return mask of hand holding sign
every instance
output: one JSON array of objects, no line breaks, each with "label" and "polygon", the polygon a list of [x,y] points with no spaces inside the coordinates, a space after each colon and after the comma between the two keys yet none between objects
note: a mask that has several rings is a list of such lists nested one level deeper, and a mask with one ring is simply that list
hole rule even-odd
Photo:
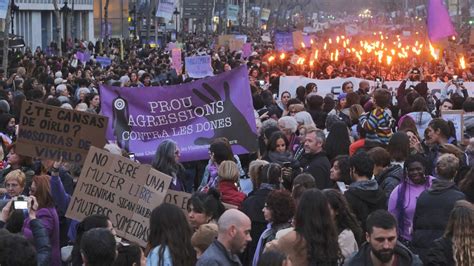
[{"label": "hand holding sign", "polygon": [[[225,137],[232,143],[233,140],[242,139],[238,136],[248,136],[238,143],[235,143],[250,151],[254,151],[256,148],[256,144],[255,140],[257,136],[252,130],[246,119],[242,114],[235,106],[230,97],[230,88],[228,82],[224,82],[225,99],[223,100],[223,104],[225,112],[209,115],[205,117],[210,121],[232,117],[232,124],[240,126],[241,130],[236,130],[231,127],[218,128],[214,129],[214,136],[211,138],[200,137],[195,140],[194,144],[199,145],[207,145],[211,143],[213,139],[220,137]],[[210,98],[197,89],[192,90],[197,97],[207,104],[209,104],[215,101],[222,101],[221,97],[216,90],[206,83],[202,83],[204,88],[214,99]]]}]

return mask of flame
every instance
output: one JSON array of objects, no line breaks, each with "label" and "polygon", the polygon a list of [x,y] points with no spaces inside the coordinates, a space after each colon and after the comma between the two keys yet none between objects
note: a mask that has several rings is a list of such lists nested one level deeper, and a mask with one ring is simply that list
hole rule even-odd
[{"label": "flame", "polygon": [[305,42],[301,42],[301,46],[302,48],[306,48],[305,44],[303,43]]},{"label": "flame", "polygon": [[316,50],[314,55],[314,59],[318,59],[319,54],[319,50]]},{"label": "flame", "polygon": [[273,55],[269,57],[268,60],[269,63],[274,61],[275,57]]},{"label": "flame", "polygon": [[430,42],[429,44],[431,56],[435,59],[433,60],[438,60],[439,58],[438,54],[436,53],[434,48]]},{"label": "flame", "polygon": [[325,41],[323,49],[326,50],[327,48],[327,43]]},{"label": "flame", "polygon": [[333,61],[334,61],[334,54],[332,51],[330,55],[330,60]]},{"label": "flame", "polygon": [[462,69],[466,69],[466,64],[464,56],[462,56],[459,61],[460,63],[461,70]]},{"label": "flame", "polygon": [[314,43],[313,39],[310,39],[310,40],[311,45],[315,44]]},{"label": "flame", "polygon": [[339,45],[340,37],[338,35],[336,38],[336,43],[338,43]]},{"label": "flame", "polygon": [[392,56],[387,55],[386,59],[387,61],[387,65],[391,65],[392,61]]},{"label": "flame", "polygon": [[314,60],[310,60],[310,66],[313,67],[314,65]]},{"label": "flame", "polygon": [[335,61],[338,61],[339,59],[339,50],[336,49],[335,54]]},{"label": "flame", "polygon": [[283,60],[284,60],[286,56],[285,53],[283,53],[280,55],[280,59]]}]

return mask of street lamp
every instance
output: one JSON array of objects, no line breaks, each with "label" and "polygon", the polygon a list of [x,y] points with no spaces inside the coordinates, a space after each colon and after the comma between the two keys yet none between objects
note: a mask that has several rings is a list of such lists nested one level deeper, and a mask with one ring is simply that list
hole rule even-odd
[{"label": "street lamp", "polygon": [[12,0],[11,7],[11,31],[13,36],[14,34],[14,18],[15,12],[16,14],[19,10],[19,6],[15,4],[15,2],[16,1]]},{"label": "street lamp", "polygon": [[176,16],[175,22],[176,24],[176,43],[178,40],[178,17],[180,14],[180,13],[177,8],[177,6],[172,14]]},{"label": "street lamp", "polygon": [[65,24],[64,31],[64,39],[65,43],[67,43],[68,21],[68,15],[71,10],[72,9],[68,7],[68,2],[66,1],[64,1],[64,6],[60,9],[64,14],[64,26]]}]

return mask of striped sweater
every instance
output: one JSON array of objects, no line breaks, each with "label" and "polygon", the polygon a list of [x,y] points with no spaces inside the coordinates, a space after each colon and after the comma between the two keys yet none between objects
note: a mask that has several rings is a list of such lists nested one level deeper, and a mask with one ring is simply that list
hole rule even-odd
[{"label": "striped sweater", "polygon": [[360,125],[367,131],[366,138],[368,140],[380,142],[387,145],[393,133],[391,127],[393,123],[393,119],[390,114],[388,110],[377,107],[370,112],[361,115],[359,119]]}]

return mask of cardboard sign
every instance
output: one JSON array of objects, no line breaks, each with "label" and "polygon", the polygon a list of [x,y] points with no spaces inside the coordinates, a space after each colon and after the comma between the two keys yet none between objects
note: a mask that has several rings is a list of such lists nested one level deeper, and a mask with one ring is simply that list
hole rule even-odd
[{"label": "cardboard sign", "polygon": [[168,190],[168,191],[165,197],[164,202],[174,205],[178,207],[187,215],[188,211],[187,207],[188,205],[188,200],[191,198],[192,194],[184,192],[171,190]]},{"label": "cardboard sign", "polygon": [[231,52],[238,51],[242,50],[242,48],[244,44],[245,43],[241,40],[233,39],[229,42],[229,48]]},{"label": "cardboard sign", "polygon": [[452,110],[448,111],[443,111],[441,115],[442,118],[447,121],[451,121],[453,122],[456,133],[456,138],[458,142],[462,141],[464,134],[464,111],[462,110]]},{"label": "cardboard sign", "polygon": [[[178,207],[187,215],[188,213],[188,208],[187,210],[189,200],[192,196],[192,194],[184,192],[171,190],[168,190],[168,191],[164,200],[164,202],[174,205]],[[238,209],[238,206],[222,202],[226,210],[231,209]]]},{"label": "cardboard sign", "polygon": [[301,44],[304,43],[304,39],[301,31],[296,31],[294,32],[293,33],[293,45],[295,49],[303,48]]},{"label": "cardboard sign", "polygon": [[270,17],[271,10],[266,8],[262,8],[261,10],[260,19],[263,21],[268,21],[269,19],[269,15]]},{"label": "cardboard sign", "polygon": [[89,113],[65,109],[28,101],[23,103],[21,112],[17,142],[16,152],[22,155],[59,161],[61,157],[65,161],[81,164],[85,159],[89,150],[90,146],[103,147],[106,143],[105,135],[108,123],[108,117]]},{"label": "cardboard sign", "polygon": [[163,202],[169,187],[172,178],[154,169],[149,165],[142,165],[121,156],[115,155],[103,150],[91,146],[75,190],[72,196],[66,213],[66,217],[80,221],[93,214],[102,214],[108,216],[119,236],[128,240],[136,242],[143,247],[148,243],[149,221],[152,210]]},{"label": "cardboard sign", "polygon": [[229,46],[230,41],[235,39],[234,36],[235,35],[219,35],[218,38],[218,45],[221,46]]}]

